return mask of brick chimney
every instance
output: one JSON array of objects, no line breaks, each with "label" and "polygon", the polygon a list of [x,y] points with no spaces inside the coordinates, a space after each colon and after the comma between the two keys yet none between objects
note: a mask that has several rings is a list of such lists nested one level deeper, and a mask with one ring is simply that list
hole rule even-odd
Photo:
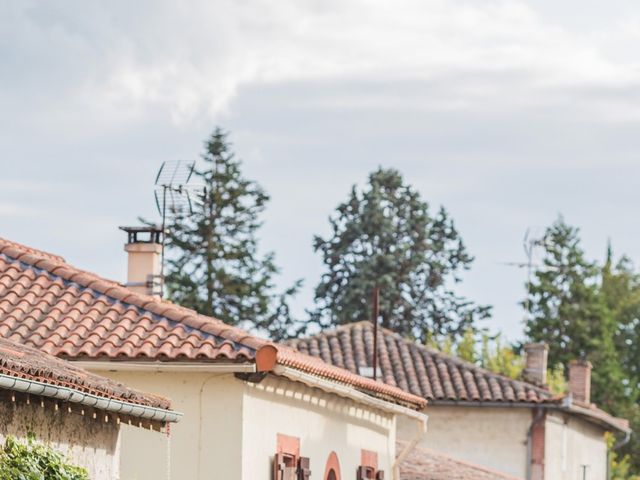
[{"label": "brick chimney", "polygon": [[570,362],[569,367],[569,390],[572,396],[573,400],[581,403],[590,404],[590,398],[591,376],[592,365],[589,361],[575,360]]},{"label": "brick chimney", "polygon": [[126,287],[136,292],[148,295],[161,295],[162,291],[161,265],[162,249],[162,228],[154,226],[146,226],[142,227],[119,227],[129,235],[124,249],[128,254],[128,270]]},{"label": "brick chimney", "polygon": [[532,343],[524,345],[525,355],[525,368],[523,374],[524,379],[529,382],[539,386],[545,386],[547,381],[547,369],[548,347],[545,343]]}]

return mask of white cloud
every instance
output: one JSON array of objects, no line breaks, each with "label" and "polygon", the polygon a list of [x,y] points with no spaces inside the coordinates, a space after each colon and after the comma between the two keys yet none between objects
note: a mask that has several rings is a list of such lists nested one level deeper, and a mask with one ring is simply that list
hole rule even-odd
[{"label": "white cloud", "polygon": [[[250,2],[194,0],[180,3],[169,1],[110,3],[5,3],[2,19],[11,25],[3,40],[19,50],[26,49],[33,60],[34,75],[48,80],[77,102],[102,109],[107,114],[137,114],[141,109],[154,108],[170,113],[176,122],[184,123],[202,115],[209,117],[225,110],[240,88],[246,85],[290,81],[332,81],[341,80],[389,82],[438,79],[451,80],[452,97],[439,103],[441,108],[467,108],[486,101],[530,105],[553,97],[549,90],[591,86],[612,87],[636,85],[640,76],[634,55],[620,56],[619,46],[625,38],[638,38],[637,22],[625,17],[606,31],[580,31],[549,20],[525,2],[481,0],[474,2],[431,0],[323,2],[287,0]],[[489,76],[485,83],[472,79],[478,75]]]}]

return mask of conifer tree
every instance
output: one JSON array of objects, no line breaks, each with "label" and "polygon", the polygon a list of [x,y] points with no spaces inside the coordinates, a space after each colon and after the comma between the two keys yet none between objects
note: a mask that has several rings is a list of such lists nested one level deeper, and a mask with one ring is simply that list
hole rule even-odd
[{"label": "conifer tree", "polygon": [[205,150],[202,156],[203,166],[193,173],[204,186],[204,192],[192,215],[177,217],[167,227],[166,245],[168,250],[166,274],[166,284],[169,298],[174,302],[222,320],[226,323],[264,330],[277,339],[287,336],[296,325],[288,306],[288,300],[298,289],[300,281],[280,295],[275,293],[274,276],[278,273],[273,254],[259,255],[256,234],[261,225],[260,216],[270,198],[258,184],[245,178],[241,171],[241,162],[235,159],[226,133],[218,127],[205,143]]},{"label": "conifer tree", "polygon": [[460,335],[479,320],[489,315],[489,307],[479,306],[453,292],[452,287],[461,280],[460,273],[469,268],[473,260],[447,212],[442,208],[433,216],[417,191],[405,182],[397,170],[380,168],[370,175],[367,187],[361,191],[354,185],[348,199],[337,207],[336,214],[330,218],[332,233],[326,238],[315,236],[314,250],[321,253],[326,270],[315,291],[317,306],[311,319],[322,326],[341,324],[371,318],[371,296],[375,286],[380,288],[380,309],[382,325],[405,335],[410,335],[424,342],[430,337],[441,338],[451,335]]}]

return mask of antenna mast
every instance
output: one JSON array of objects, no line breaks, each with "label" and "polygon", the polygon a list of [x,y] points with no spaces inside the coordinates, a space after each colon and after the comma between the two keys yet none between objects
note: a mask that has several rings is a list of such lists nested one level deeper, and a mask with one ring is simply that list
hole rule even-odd
[{"label": "antenna mast", "polygon": [[375,285],[373,292],[373,296],[372,303],[373,301],[372,315],[374,340],[373,345],[373,359],[372,363],[373,367],[373,380],[376,381],[377,379],[377,368],[378,346],[378,330],[379,308],[379,295],[380,291],[379,286]]},{"label": "antenna mast", "polygon": [[157,208],[162,218],[161,285],[161,297],[164,293],[165,240],[166,236],[166,223],[167,217],[180,218],[193,214],[193,206],[199,202],[201,198],[202,187],[189,183],[195,169],[195,162],[177,161],[164,161],[156,175],[154,196]]}]

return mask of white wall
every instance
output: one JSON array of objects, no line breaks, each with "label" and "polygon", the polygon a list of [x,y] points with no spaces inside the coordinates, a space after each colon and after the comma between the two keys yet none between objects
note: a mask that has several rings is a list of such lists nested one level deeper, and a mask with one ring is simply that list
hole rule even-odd
[{"label": "white wall", "polygon": [[241,429],[243,385],[230,374],[158,372],[104,372],[100,373],[122,382],[131,387],[158,394],[171,399],[173,409],[185,413],[180,422],[171,425],[170,436],[126,426],[122,428],[121,480],[161,480],[171,478],[175,480],[190,480],[241,479]]},{"label": "white wall", "polygon": [[[513,475],[525,478],[527,459],[527,433],[532,420],[531,410],[527,408],[500,408],[428,405],[425,411],[429,416],[428,432],[422,441],[422,445],[459,459],[489,467]],[[401,418],[398,421],[398,437],[402,439],[410,439],[416,429]]]},{"label": "white wall", "polygon": [[583,466],[586,466],[585,480],[600,480],[606,478],[607,466],[607,449],[602,429],[574,416],[563,414],[559,412],[549,412],[545,424],[545,479],[563,480],[583,480]]},{"label": "white wall", "polygon": [[355,478],[357,468],[360,464],[362,448],[378,454],[378,468],[385,471],[385,478],[391,479],[391,465],[395,456],[395,415],[375,410],[347,399],[283,379],[269,377],[259,384],[247,384],[243,413],[243,480],[269,480],[272,460],[276,450],[276,437],[278,433],[300,438],[301,456],[309,457],[314,479],[322,480],[328,455],[334,450],[339,459],[343,479],[347,480]]},{"label": "white wall", "polygon": [[167,453],[170,449],[171,479],[179,480],[271,480],[273,456],[276,452],[277,433],[300,437],[301,455],[310,457],[313,478],[322,479],[328,454],[334,450],[338,455],[344,480],[354,478],[363,448],[378,453],[379,466],[385,470],[386,478],[391,478],[390,466],[395,456],[395,416],[372,409],[335,395],[326,393],[283,378],[269,376],[259,384],[246,383],[229,374],[185,373],[114,372],[100,371],[105,375],[136,388],[166,396],[172,400],[172,408],[184,413],[182,420],[171,427],[170,446],[166,436],[126,426],[122,429],[122,480],[159,480],[167,478]]}]

